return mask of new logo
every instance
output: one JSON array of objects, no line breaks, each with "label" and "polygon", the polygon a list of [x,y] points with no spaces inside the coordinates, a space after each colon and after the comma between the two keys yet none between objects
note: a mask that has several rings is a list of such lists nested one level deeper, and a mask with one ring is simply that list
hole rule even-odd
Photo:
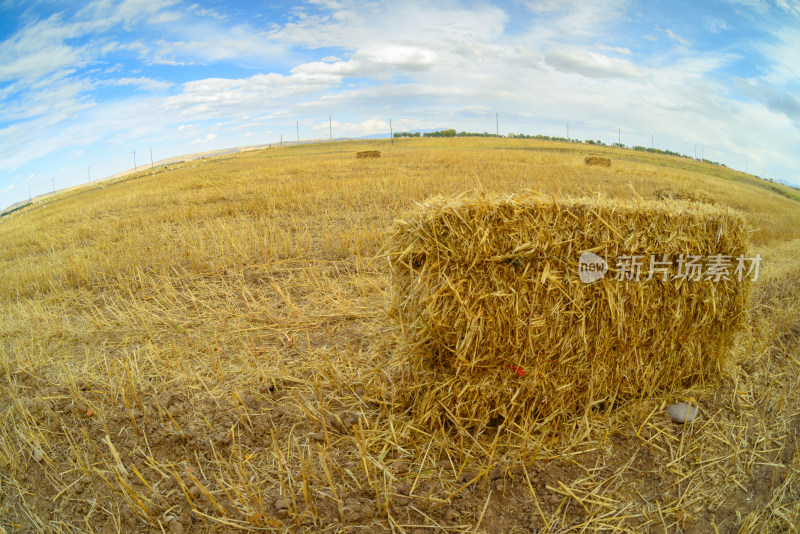
[{"label": "new logo", "polygon": [[583,252],[579,259],[579,276],[581,281],[587,285],[603,278],[608,270],[608,264],[603,258],[591,252]]}]

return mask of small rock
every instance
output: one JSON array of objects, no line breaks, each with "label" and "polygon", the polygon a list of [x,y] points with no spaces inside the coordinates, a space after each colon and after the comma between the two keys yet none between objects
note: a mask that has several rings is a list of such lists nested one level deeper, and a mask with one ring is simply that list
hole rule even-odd
[{"label": "small rock", "polygon": [[358,415],[352,414],[348,414],[350,415],[346,415],[342,418],[342,422],[344,426],[348,431],[352,429],[352,427],[357,426],[359,419]]},{"label": "small rock", "polygon": [[698,408],[687,403],[676,403],[678,404],[673,404],[667,407],[667,411],[673,423],[682,424],[694,421],[697,417],[699,412]]},{"label": "small rock", "polygon": [[361,521],[363,508],[359,505],[354,505],[343,508],[342,513],[342,517],[344,522],[349,523],[355,523]]},{"label": "small rock", "polygon": [[183,534],[184,530],[183,525],[175,517],[171,517],[168,521],[169,531],[172,534]]},{"label": "small rock", "polygon": [[449,460],[442,460],[439,462],[439,466],[443,469],[447,470],[451,470],[453,469],[453,465],[451,461]]},{"label": "small rock", "polygon": [[44,459],[44,455],[42,451],[42,450],[37,447],[33,449],[33,458],[36,462],[40,462]]},{"label": "small rock", "polygon": [[411,484],[407,482],[400,482],[393,486],[394,493],[399,495],[408,496],[411,490]]},{"label": "small rock", "polygon": [[274,505],[275,509],[278,511],[282,510],[286,510],[288,507],[287,502],[284,498],[280,497],[275,500]]},{"label": "small rock", "polygon": [[499,492],[503,492],[505,489],[505,483],[502,481],[498,481],[495,486],[495,490]]},{"label": "small rock", "polygon": [[198,498],[201,493],[201,489],[197,486],[193,486],[189,489],[189,493],[194,499]]},{"label": "small rock", "polygon": [[460,514],[452,508],[448,508],[445,513],[444,515],[444,519],[449,522],[451,522],[455,520],[459,517]]},{"label": "small rock", "polygon": [[469,471],[466,471],[462,472],[458,479],[458,483],[464,484],[468,483],[474,479],[477,475],[477,473]]},{"label": "small rock", "polygon": [[409,473],[410,468],[407,462],[403,461],[398,461],[393,464],[393,469],[395,474],[402,475]]},{"label": "small rock", "polygon": [[557,505],[561,501],[561,497],[558,495],[553,495],[552,494],[548,500],[549,504],[553,505]]},{"label": "small rock", "polygon": [[325,434],[322,432],[315,432],[317,433],[312,433],[308,436],[312,439],[316,441],[324,442],[325,440]]}]

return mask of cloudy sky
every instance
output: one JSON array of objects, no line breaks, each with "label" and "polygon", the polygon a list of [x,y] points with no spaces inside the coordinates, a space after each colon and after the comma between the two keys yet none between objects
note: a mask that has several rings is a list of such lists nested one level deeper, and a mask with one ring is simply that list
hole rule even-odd
[{"label": "cloudy sky", "polygon": [[328,138],[330,115],[334,138],[388,133],[388,118],[396,130],[444,128],[472,131],[494,131],[497,112],[500,132],[567,136],[588,139],[664,148],[724,163],[738,169],[800,185],[800,0],[655,1],[647,0],[390,1],[313,0],[291,3],[226,0],[83,0],[0,0],[0,208],[19,200],[132,168],[135,150],[138,165],[166,157],[224,147],[269,143],[295,138],[298,120],[301,139]]}]

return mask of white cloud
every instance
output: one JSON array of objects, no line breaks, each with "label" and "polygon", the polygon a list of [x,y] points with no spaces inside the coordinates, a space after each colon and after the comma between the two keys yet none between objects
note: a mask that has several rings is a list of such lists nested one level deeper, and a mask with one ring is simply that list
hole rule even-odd
[{"label": "white cloud", "polygon": [[286,76],[274,73],[257,75],[242,79],[234,79],[212,78],[185,83],[180,94],[168,97],[164,101],[164,110],[177,112],[184,116],[195,118],[226,117],[232,114],[240,115],[245,114],[274,105],[283,98],[290,98],[313,92],[321,91],[337,85],[342,79],[338,76],[327,74],[311,74],[299,73]]},{"label": "white cloud", "polygon": [[379,74],[386,72],[394,73],[398,70],[407,71],[418,71],[430,69],[437,65],[441,60],[436,52],[422,47],[398,45],[383,45],[359,50],[347,61],[325,62],[321,61],[303,64],[292,69],[292,73],[325,74],[332,74],[346,76],[365,76]]},{"label": "white cloud", "polygon": [[620,47],[608,46],[603,44],[599,44],[598,47],[600,50],[608,52],[615,52],[621,54],[627,55],[631,55],[632,53],[630,49],[626,47]]},{"label": "white cloud", "polygon": [[689,46],[692,45],[690,41],[676,34],[671,30],[666,28],[665,32],[670,38],[671,39],[685,46]]},{"label": "white cloud", "polygon": [[36,175],[34,174],[30,174],[24,181],[25,183],[29,183],[30,182],[36,178]]},{"label": "white cloud", "polygon": [[0,43],[0,82],[14,79],[34,80],[63,69],[86,65],[91,60],[86,47],[75,47],[65,44],[65,40],[77,37],[81,34],[76,25],[63,22],[59,15],[53,15],[47,19],[34,22],[24,27]]},{"label": "white cloud", "polygon": [[10,185],[4,188],[5,189],[0,189],[0,194],[3,194],[8,192],[14,189],[15,187],[15,185],[14,184],[10,184]]},{"label": "white cloud", "polygon": [[209,143],[214,141],[219,138],[217,134],[210,133],[205,136],[206,137],[194,139],[191,143],[192,144],[198,144]]},{"label": "white cloud", "polygon": [[584,76],[595,78],[611,78],[615,77],[632,78],[644,78],[647,74],[647,70],[627,60],[611,57],[577,48],[565,48],[548,51],[544,56],[547,64],[561,71],[578,73]]},{"label": "white cloud", "polygon": [[[354,137],[384,134],[389,138],[390,126],[387,120],[373,118],[358,123],[333,121],[330,124],[334,137]],[[406,119],[392,120],[392,126],[395,132],[421,128],[419,121]],[[322,133],[326,138],[329,131],[329,123],[326,121],[312,125],[312,129]]]},{"label": "white cloud", "polygon": [[770,6],[767,0],[727,0],[732,4],[736,5],[740,5],[751,9],[761,14],[765,14],[770,10]]},{"label": "white cloud", "polygon": [[800,3],[796,0],[776,0],[777,6],[792,15],[796,16],[800,16]]},{"label": "white cloud", "polygon": [[713,33],[718,33],[729,29],[727,23],[722,19],[709,17],[710,18],[706,18],[705,23],[706,27]]},{"label": "white cloud", "polygon": [[800,44],[800,31],[794,26],[788,25],[781,28],[772,28],[770,37],[765,41],[758,44],[757,49],[766,57],[765,74],[765,82],[771,84],[790,84],[800,82]]},{"label": "white cloud", "polygon": [[143,77],[131,78],[120,78],[112,81],[111,84],[121,86],[136,86],[151,91],[156,91],[170,88],[173,84],[141,76]]},{"label": "white cloud", "polygon": [[228,16],[220,13],[214,9],[204,8],[195,3],[191,5],[188,9],[192,12],[199,16],[204,17],[208,17],[216,19],[224,22],[228,20]]},{"label": "white cloud", "polygon": [[270,37],[277,42],[300,45],[308,48],[341,47],[350,50],[377,46],[391,40],[397,44],[425,46],[428,41],[450,46],[461,43],[480,43],[487,42],[502,35],[508,16],[501,8],[484,4],[467,6],[454,2],[368,2],[347,1],[343,2],[326,2],[323,7],[331,13],[307,16],[303,10],[298,10],[296,19],[269,32]]}]

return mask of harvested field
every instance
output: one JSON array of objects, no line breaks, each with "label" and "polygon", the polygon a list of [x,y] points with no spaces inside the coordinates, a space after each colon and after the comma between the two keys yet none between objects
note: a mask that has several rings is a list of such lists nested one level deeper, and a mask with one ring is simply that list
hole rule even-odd
[{"label": "harvested field", "polygon": [[[797,202],[763,186],[756,178],[706,164],[651,154],[647,162],[625,160],[631,150],[601,149],[616,162],[612,168],[585,166],[580,145],[515,139],[407,139],[400,144],[338,142],[252,152],[85,190],[20,210],[0,225],[0,532],[229,532],[234,531],[349,532],[630,532],[796,532],[800,496],[800,213]],[[393,318],[390,268],[385,247],[398,219],[432,196],[455,197],[475,190],[503,196],[533,188],[547,198],[603,196],[604,201],[647,205],[658,187],[705,191],[717,204],[690,209],[737,210],[750,230],[748,253],[763,256],[761,272],[745,304],[742,321],[711,380],[692,380],[643,397],[618,397],[615,405],[549,421],[472,430],[452,424],[424,428],[406,401],[409,377],[401,372],[411,332]],[[665,408],[678,401],[699,407],[699,417],[687,425],[673,424]],[[366,164],[353,158],[353,151],[379,147],[384,155]],[[659,209],[681,211],[684,204],[667,199]],[[513,260],[496,269],[518,269]],[[679,369],[701,364],[686,360]]]}]

